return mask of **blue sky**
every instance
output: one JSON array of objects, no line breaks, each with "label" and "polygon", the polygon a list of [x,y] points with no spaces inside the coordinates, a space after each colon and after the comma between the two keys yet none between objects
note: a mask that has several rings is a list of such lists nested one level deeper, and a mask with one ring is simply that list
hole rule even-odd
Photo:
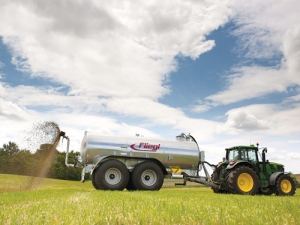
[{"label": "blue sky", "polygon": [[298,163],[300,159],[300,107],[300,30],[299,1],[294,0],[281,2],[267,1],[163,1],[151,1],[134,3],[130,1],[111,1],[100,5],[94,1],[53,1],[41,4],[36,0],[24,2],[20,0],[14,0],[2,3],[0,13],[0,144],[14,141],[22,145],[22,134],[35,123],[51,120],[57,122],[72,140],[71,148],[78,151],[84,130],[108,134],[134,135],[138,133],[151,137],[172,139],[182,132],[194,135],[202,149],[206,151],[207,162],[216,163],[222,159],[225,148],[234,145],[260,142],[262,146],[268,146],[268,160],[284,163],[288,171],[299,173]]}]

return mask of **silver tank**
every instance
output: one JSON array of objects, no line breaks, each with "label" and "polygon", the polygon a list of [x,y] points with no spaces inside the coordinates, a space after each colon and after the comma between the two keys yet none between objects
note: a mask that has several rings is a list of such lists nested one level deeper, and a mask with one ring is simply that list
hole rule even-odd
[{"label": "silver tank", "polygon": [[[187,170],[195,170],[198,166],[200,155],[197,143],[187,138],[178,138],[175,140],[170,140],[150,138],[135,136],[116,136],[91,133],[86,131],[83,140],[82,139],[81,152],[82,161],[86,165],[95,165],[104,158],[108,156],[120,157],[124,158],[135,159],[153,158],[159,160],[165,167],[168,172],[174,172],[174,168],[178,168],[182,171]],[[126,165],[129,168],[133,165]],[[137,163],[133,159],[132,163]]]}]

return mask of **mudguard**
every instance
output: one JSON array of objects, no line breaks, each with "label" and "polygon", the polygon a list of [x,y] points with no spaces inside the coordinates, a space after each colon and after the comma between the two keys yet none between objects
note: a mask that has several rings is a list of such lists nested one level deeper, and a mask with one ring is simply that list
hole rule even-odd
[{"label": "mudguard", "polygon": [[271,185],[275,185],[276,183],[277,178],[281,175],[285,173],[283,172],[276,172],[272,174],[269,179],[269,184]]},{"label": "mudguard", "polygon": [[229,165],[225,168],[228,170],[229,170],[237,166],[238,165],[242,165],[240,164],[246,165],[250,167],[255,169],[252,164],[246,161],[238,161],[238,162],[227,164]]},{"label": "mudguard", "polygon": [[90,171],[91,175],[95,169],[99,166],[99,164],[106,160],[110,158],[113,159],[131,159],[147,161],[153,161],[158,164],[158,165],[162,170],[165,175],[168,173],[166,169],[162,163],[158,160],[154,158],[135,157],[125,156],[107,155],[106,155],[99,158],[98,158],[97,162]]}]

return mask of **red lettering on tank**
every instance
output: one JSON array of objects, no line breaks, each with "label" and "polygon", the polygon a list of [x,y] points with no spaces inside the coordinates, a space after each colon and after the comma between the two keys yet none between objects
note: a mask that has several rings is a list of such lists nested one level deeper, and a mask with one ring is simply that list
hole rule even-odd
[{"label": "red lettering on tank", "polygon": [[159,149],[160,149],[160,144],[156,144],[156,145],[143,142],[138,143],[140,144],[134,144],[130,145],[130,147],[132,150],[139,151],[155,152]]}]

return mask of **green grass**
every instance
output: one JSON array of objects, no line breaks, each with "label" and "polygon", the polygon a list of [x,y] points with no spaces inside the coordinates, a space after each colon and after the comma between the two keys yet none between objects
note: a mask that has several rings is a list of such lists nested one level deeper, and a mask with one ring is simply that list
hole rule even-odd
[{"label": "green grass", "polygon": [[0,224],[123,224],[300,224],[299,218],[300,198],[299,189],[294,197],[268,196],[246,196],[226,194],[215,194],[208,188],[190,186],[177,188],[166,186],[159,191],[148,192],[144,191],[129,192],[124,190],[123,192],[113,191],[98,191],[94,189],[89,181],[85,183],[48,179],[39,179],[34,190],[28,190],[28,182],[31,178],[26,177],[0,174]]}]

